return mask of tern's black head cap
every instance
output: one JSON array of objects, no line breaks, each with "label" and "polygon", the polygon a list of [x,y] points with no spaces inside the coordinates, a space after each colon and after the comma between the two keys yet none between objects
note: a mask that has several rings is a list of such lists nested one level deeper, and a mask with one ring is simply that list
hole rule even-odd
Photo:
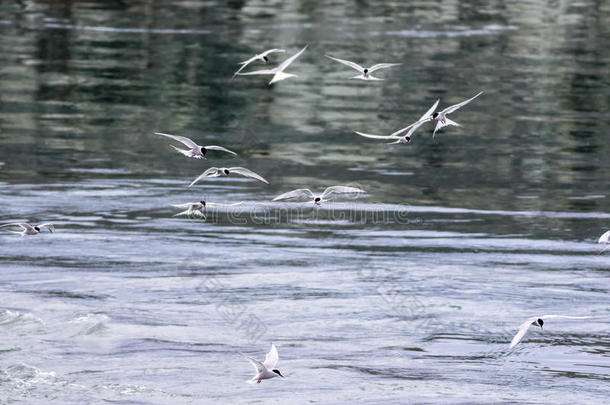
[{"label": "tern's black head cap", "polygon": [[206,205],[205,201],[201,200],[200,203],[200,205],[201,203],[204,208]]},{"label": "tern's black head cap", "polygon": [[366,74],[368,73],[368,69],[366,67],[364,70],[365,75]]},{"label": "tern's black head cap", "polygon": [[40,232],[40,228],[38,226],[34,226],[34,229],[39,232]]},{"label": "tern's black head cap", "polygon": [[321,201],[321,198],[319,197],[315,197],[314,201],[317,202]]},{"label": "tern's black head cap", "polygon": [[270,61],[269,60],[267,56],[263,56],[264,61],[266,62]]},{"label": "tern's black head cap", "polygon": [[282,377],[283,377],[283,376],[279,370],[277,369],[273,369],[272,371],[278,375]]},{"label": "tern's black head cap", "polygon": [[231,172],[227,169],[224,169],[225,176],[226,174],[228,176],[230,173]]},{"label": "tern's black head cap", "polygon": [[539,318],[537,321],[539,325],[540,326],[542,327],[544,323],[544,322],[543,320]]},{"label": "tern's black head cap", "polygon": [[434,112],[432,115],[433,120],[434,119],[438,116],[438,112]]}]

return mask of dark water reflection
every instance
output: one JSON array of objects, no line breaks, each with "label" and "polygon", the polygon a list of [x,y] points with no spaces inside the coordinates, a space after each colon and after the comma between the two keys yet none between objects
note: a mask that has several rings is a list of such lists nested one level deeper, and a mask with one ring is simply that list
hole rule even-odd
[{"label": "dark water reflection", "polygon": [[[276,400],[283,402],[528,402],[598,402],[608,397],[608,256],[598,256],[595,241],[610,225],[610,89],[610,9],[604,1],[261,1],[21,1],[0,2],[0,220],[27,219],[56,222],[57,234],[27,239],[0,234],[0,331],[0,398],[44,403],[49,397],[65,402],[125,401],[155,403]],[[482,91],[486,93],[451,117],[464,128],[451,128],[432,138],[430,126],[418,131],[411,145],[387,145],[359,137],[352,132],[390,133],[415,121],[438,97],[442,108]],[[286,47],[288,56],[309,43],[309,48],[289,69],[299,76],[269,87],[267,77],[232,77],[237,62],[269,47]],[[317,209],[268,203],[278,193],[303,186],[319,188],[342,183],[358,184],[370,193],[365,199]],[[553,332],[528,334],[528,344],[511,353],[504,349],[515,327],[533,311],[595,315],[596,322],[553,325]],[[277,342],[287,378],[257,389],[241,384],[251,370],[236,353],[242,350],[260,358],[270,340]],[[205,162],[182,159],[154,131],[180,134],[238,151],[238,158],[215,155]],[[196,200],[202,195],[216,202],[246,201],[244,211],[211,213],[208,222],[177,220],[168,204]],[[219,315],[218,302],[236,299],[265,323],[266,335],[253,346],[238,327]],[[272,182],[269,186],[242,180],[210,181],[189,191],[187,184],[210,165],[250,167]],[[402,66],[380,72],[380,82],[348,81],[353,72],[325,58],[326,54],[363,63],[400,62]],[[210,277],[220,283],[211,302],[200,287]]]}]

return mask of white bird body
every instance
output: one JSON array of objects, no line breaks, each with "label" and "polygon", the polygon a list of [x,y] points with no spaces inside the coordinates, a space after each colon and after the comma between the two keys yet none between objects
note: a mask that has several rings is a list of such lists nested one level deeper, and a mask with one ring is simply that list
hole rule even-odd
[{"label": "white bird body", "polygon": [[249,360],[251,364],[255,367],[256,371],[256,375],[251,379],[246,382],[251,383],[260,383],[264,379],[270,379],[276,377],[283,377],[280,371],[276,369],[277,364],[279,360],[279,355],[276,346],[272,343],[270,351],[266,354],[265,361],[261,363],[260,361],[256,360],[251,357],[244,355],[245,358]]},{"label": "white bird body", "polygon": [[369,68],[365,68],[353,62],[346,60],[341,59],[326,55],[328,58],[357,70],[361,74],[351,77],[352,79],[369,80],[385,80],[380,78],[374,77],[371,73],[377,70],[382,69],[388,68],[396,66],[401,65],[400,63],[382,63],[374,65]]},{"label": "white bird body", "polygon": [[329,201],[337,195],[342,194],[365,193],[365,191],[359,188],[344,186],[332,186],[325,189],[323,193],[319,194],[315,194],[309,189],[304,188],[302,189],[297,189],[280,195],[274,198],[272,201],[276,201],[294,199],[300,199],[307,198],[312,203],[316,205],[320,205],[320,203]]},{"label": "white bird body", "polygon": [[47,228],[52,234],[55,230],[53,224],[49,223],[45,223],[38,225],[32,225],[28,223],[10,223],[6,224],[0,225],[0,228],[13,226],[14,227],[18,226],[22,229],[21,231],[9,230],[8,231],[16,234],[20,234],[21,236],[30,235],[36,235],[41,233],[43,228]]},{"label": "white bird body", "polygon": [[220,146],[214,145],[210,145],[202,146],[197,144],[189,138],[181,136],[174,135],[156,132],[155,134],[161,136],[168,137],[182,143],[190,149],[181,149],[171,145],[169,145],[173,148],[178,152],[190,158],[202,159],[206,159],[206,155],[208,150],[217,150],[226,152],[234,155],[238,155],[236,153],[230,150]]},{"label": "white bird body", "polygon": [[554,315],[545,315],[543,316],[536,316],[529,318],[524,322],[520,326],[519,330],[515,336],[514,336],[509,345],[509,349],[517,345],[525,335],[531,325],[535,325],[540,327],[542,330],[545,319],[555,319],[559,318],[568,319],[588,319],[592,317],[588,316],[576,316]]},{"label": "white bird body", "polygon": [[267,57],[269,54],[277,52],[285,52],[285,50],[283,49],[270,49],[256,55],[245,61],[239,63],[241,66],[238,71],[234,73],[233,78],[238,74],[247,66],[251,63],[257,60],[259,60],[267,64],[269,63],[269,59]]},{"label": "white bird body", "polygon": [[[430,120],[440,100],[436,100],[432,107],[421,116],[419,120],[414,123],[391,134],[386,136],[382,135],[377,135],[367,134],[356,131],[354,132],[361,136],[374,139],[395,140],[394,142],[389,142],[392,144],[406,144],[410,143],[413,133],[422,125]],[[406,131],[408,131],[406,135],[399,135]]]},{"label": "white bird body", "polygon": [[483,93],[482,91],[469,99],[454,105],[450,106],[439,112],[434,114],[427,120],[432,121],[437,121],[436,127],[433,132],[433,138],[437,131],[442,128],[448,126],[456,126],[461,127],[461,125],[447,118],[447,114],[448,115],[454,112],[460,108],[464,106],[476,98]]},{"label": "white bird body", "polygon": [[307,49],[307,45],[297,53],[286,60],[276,67],[271,69],[261,70],[251,72],[243,73],[235,73],[238,75],[273,75],[272,80],[268,84],[270,85],[290,77],[296,77],[296,75],[294,74],[285,73],[284,70],[298,57]]},{"label": "white bird body", "polygon": [[205,171],[192,182],[189,186],[190,187],[197,183],[200,179],[209,178],[224,176],[228,176],[231,174],[238,174],[247,177],[253,178],[263,182],[269,184],[263,177],[253,172],[248,169],[241,167],[232,167],[228,168],[224,167],[220,168],[216,167],[211,167]]},{"label": "white bird body", "polygon": [[601,254],[605,252],[609,247],[610,249],[610,231],[608,231],[603,234],[600,237],[598,241],[599,244],[609,244],[598,254]]}]

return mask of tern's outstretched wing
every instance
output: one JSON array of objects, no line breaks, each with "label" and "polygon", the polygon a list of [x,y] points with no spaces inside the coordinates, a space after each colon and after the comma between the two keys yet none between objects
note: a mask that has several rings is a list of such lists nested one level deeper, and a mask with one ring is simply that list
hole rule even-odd
[{"label": "tern's outstretched wing", "polygon": [[218,170],[220,170],[216,167],[211,167],[205,171],[192,182],[189,186],[189,188],[199,181],[200,180],[206,177],[218,177]]},{"label": "tern's outstretched wing", "polygon": [[373,65],[373,66],[369,68],[369,73],[371,73],[377,70],[382,69],[388,68],[401,65],[400,63],[381,63],[379,64]]},{"label": "tern's outstretched wing", "polygon": [[307,45],[297,53],[284,61],[276,68],[276,71],[282,71],[285,69],[297,58],[307,49],[308,45]]},{"label": "tern's outstretched wing", "polygon": [[361,66],[353,62],[337,58],[328,55],[324,55],[327,57],[337,62],[341,63],[354,69],[361,73],[363,73],[365,69]]},{"label": "tern's outstretched wing", "polygon": [[610,243],[610,231],[608,231],[603,234],[602,234],[597,243]]},{"label": "tern's outstretched wing", "polygon": [[54,225],[51,223],[44,223],[37,226],[40,228],[47,228],[52,234],[55,230]]},{"label": "tern's outstretched wing", "polygon": [[531,325],[532,323],[538,319],[538,317],[531,317],[521,324],[518,332],[513,338],[509,346],[509,349],[512,348],[519,343],[524,336]]},{"label": "tern's outstretched wing", "polygon": [[547,319],[559,318],[570,319],[589,319],[592,317],[590,316],[575,316],[555,315],[544,315],[540,317],[540,318],[544,320]]},{"label": "tern's outstretched wing", "polygon": [[263,364],[267,369],[271,370],[275,368],[279,360],[279,355],[276,347],[272,342],[270,350],[267,354],[263,363]]},{"label": "tern's outstretched wing", "polygon": [[273,75],[277,73],[276,70],[276,68],[272,69],[270,69],[254,71],[250,72],[242,73],[237,73],[237,75],[262,75],[271,74]]},{"label": "tern's outstretched wing", "polygon": [[156,135],[168,137],[173,139],[184,144],[186,146],[190,148],[193,148],[199,146],[189,138],[181,136],[179,136],[168,134],[163,133],[155,132]]},{"label": "tern's outstretched wing", "polygon": [[446,108],[441,112],[445,114],[445,115],[449,114],[453,112],[467,104],[476,98],[484,92],[480,92],[473,97],[460,103],[451,106]]},{"label": "tern's outstretched wing", "polygon": [[246,355],[241,354],[246,358],[246,359],[250,361],[250,363],[254,366],[257,373],[260,373],[264,371],[265,369],[265,365],[257,360],[254,359]]},{"label": "tern's outstretched wing", "polygon": [[275,49],[270,49],[260,54],[260,56],[266,56],[271,53],[280,52],[285,52],[285,50],[283,49],[277,49],[273,48]]},{"label": "tern's outstretched wing", "polygon": [[220,146],[212,145],[207,145],[206,144],[205,149],[210,150],[217,150],[222,151],[235,155],[237,155],[238,154],[226,148]]},{"label": "tern's outstretched wing", "polygon": [[359,188],[354,187],[342,186],[331,186],[324,191],[322,195],[322,199],[329,199],[339,194],[365,193],[365,191]]},{"label": "tern's outstretched wing", "polygon": [[315,198],[315,196],[313,192],[309,189],[303,188],[304,189],[299,189],[293,190],[289,192],[284,193],[272,199],[274,200],[271,201],[276,201],[283,200],[299,198]]},{"label": "tern's outstretched wing", "polygon": [[381,135],[367,134],[356,131],[353,131],[357,134],[361,136],[373,139],[395,139],[398,137],[393,134],[391,135]]},{"label": "tern's outstretched wing", "polygon": [[267,184],[269,184],[270,183],[261,176],[255,173],[248,169],[241,167],[231,167],[233,168],[229,168],[229,172],[239,174],[243,176],[253,178],[263,182]]}]

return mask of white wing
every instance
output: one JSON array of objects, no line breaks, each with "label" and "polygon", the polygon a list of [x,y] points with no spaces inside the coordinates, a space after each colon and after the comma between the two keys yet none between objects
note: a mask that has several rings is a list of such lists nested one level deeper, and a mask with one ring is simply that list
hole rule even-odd
[{"label": "white wing", "polygon": [[278,52],[285,52],[285,50],[283,49],[270,49],[260,54],[260,56],[266,56],[271,53]]},{"label": "white wing", "polygon": [[264,364],[248,356],[244,355],[245,358],[250,361],[250,363],[254,366],[257,373],[261,373],[262,372],[266,369]]},{"label": "white wing", "polygon": [[235,73],[238,75],[262,75],[271,74],[273,75],[277,73],[276,68],[273,69],[261,70],[244,73]]},{"label": "white wing", "polygon": [[[191,151],[189,150],[182,149],[177,147],[173,145],[170,145],[170,147],[171,147],[180,153],[188,157],[190,157]],[[201,158],[200,156],[196,156],[196,158]]]},{"label": "white wing", "polygon": [[19,226],[24,229],[28,229],[24,226],[29,224],[21,223],[8,223],[6,224],[0,225],[0,228],[4,227],[13,226]]},{"label": "white wing", "polygon": [[461,127],[461,125],[447,118],[445,118],[445,122],[443,123],[442,121],[438,120],[436,126],[433,132],[433,137],[434,137],[437,131],[442,128],[448,126],[456,126]]},{"label": "white wing", "polygon": [[[353,131],[357,134],[364,137],[375,139],[395,139],[397,138],[394,134],[390,135],[379,135],[367,134],[356,131]],[[408,126],[407,129],[409,128]]]},{"label": "white wing", "polygon": [[377,70],[382,69],[388,68],[401,65],[400,63],[379,63],[381,64],[377,64],[369,68],[369,73],[371,73]]},{"label": "white wing", "polygon": [[282,194],[272,199],[274,200],[271,201],[276,201],[297,198],[301,198],[305,197],[310,198],[315,198],[315,196],[313,192],[309,189],[304,188],[302,189],[298,189],[288,192]]},{"label": "white wing", "polygon": [[484,92],[479,92],[478,94],[471,98],[460,103],[451,106],[446,108],[442,111],[442,113],[447,114],[449,114],[453,112],[467,104],[471,101],[473,100],[483,93]]},{"label": "white wing", "polygon": [[304,48],[294,55],[283,62],[276,69],[275,67],[276,72],[278,71],[282,71],[287,67],[298,57],[307,49],[308,45],[307,44]]},{"label": "white wing", "polygon": [[337,62],[341,63],[354,69],[362,73],[364,72],[364,68],[361,66],[353,62],[337,58],[327,55],[325,56]]},{"label": "white wing", "polygon": [[279,360],[279,355],[276,347],[272,342],[270,351],[267,354],[263,363],[263,364],[267,369],[272,370],[275,368]]},{"label": "white wing", "polygon": [[256,60],[258,56],[255,56],[245,61],[238,63],[241,65],[239,69],[234,73],[233,78],[237,75],[247,66],[255,60]]},{"label": "white wing", "polygon": [[268,181],[259,175],[253,172],[248,169],[241,167],[231,167],[233,168],[229,168],[229,173],[233,173],[240,174],[240,175],[253,178],[263,182],[269,185]]},{"label": "white wing", "polygon": [[354,187],[342,186],[333,186],[326,188],[322,195],[322,199],[327,199],[332,196],[336,194],[340,194],[361,193],[365,193],[365,191],[359,188]]},{"label": "white wing", "polygon": [[610,231],[607,231],[600,237],[597,243],[609,243],[610,241]]},{"label": "white wing", "polygon": [[44,223],[37,226],[40,228],[44,228],[42,227],[49,229],[49,230],[52,234],[55,230],[55,229],[52,223]]},{"label": "white wing", "polygon": [[199,146],[194,142],[190,139],[185,137],[168,134],[156,132],[155,134],[158,135],[168,137],[173,139],[184,144],[186,146],[192,148]]},{"label": "white wing", "polygon": [[174,217],[179,216],[184,216],[182,215],[189,216],[193,215],[201,217],[205,217],[205,214],[199,210],[192,210],[188,209],[188,210],[183,211],[173,215]]},{"label": "white wing", "polygon": [[422,115],[418,121],[412,125],[422,124],[431,118],[431,117],[438,105],[441,99],[437,99],[435,103],[433,105],[426,113]]},{"label": "white wing", "polygon": [[207,145],[203,147],[208,150],[217,150],[222,151],[235,155],[237,155],[238,154],[226,148],[220,146],[212,145]]},{"label": "white wing", "polygon": [[205,171],[192,182],[189,186],[189,188],[199,181],[200,180],[206,177],[219,177],[218,170],[220,170],[216,167],[211,167]]},{"label": "white wing", "polygon": [[208,202],[207,204],[206,202],[206,207],[230,207],[239,205],[243,204],[243,202],[239,202],[230,204],[216,203]]},{"label": "white wing", "polygon": [[540,317],[540,318],[544,320],[545,319],[562,318],[569,319],[589,319],[592,317],[590,316],[573,316],[555,315],[544,315]]},{"label": "white wing", "polygon": [[538,319],[538,317],[531,317],[526,320],[526,321],[522,323],[517,334],[513,337],[509,346],[509,349],[512,348],[519,343],[524,336],[531,325],[532,323]]}]

